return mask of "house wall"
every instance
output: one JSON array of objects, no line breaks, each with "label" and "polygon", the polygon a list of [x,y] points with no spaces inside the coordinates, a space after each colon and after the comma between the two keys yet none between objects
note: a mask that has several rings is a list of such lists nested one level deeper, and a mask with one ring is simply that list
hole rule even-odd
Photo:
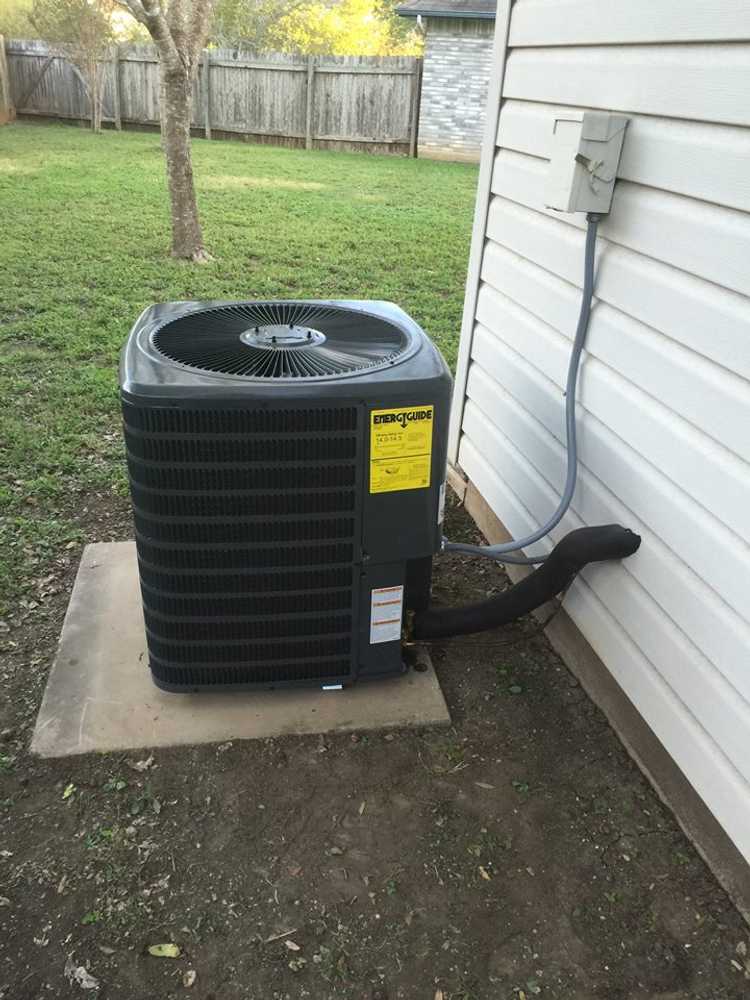
[{"label": "house wall", "polygon": [[449,454],[516,538],[541,525],[558,503],[565,466],[563,385],[581,292],[585,219],[545,210],[542,197],[554,115],[593,107],[631,115],[611,214],[600,223],[595,304],[579,384],[580,477],[571,510],[552,535],[553,541],[580,525],[618,521],[642,534],[641,551],[621,564],[585,569],[564,600],[572,619],[746,859],[750,860],[750,101],[750,4],[720,0],[701,6],[677,0],[518,0],[500,0],[458,371]]},{"label": "house wall", "polygon": [[489,20],[469,20],[428,17],[425,21],[425,45],[419,125],[418,152],[421,156],[444,159],[478,161],[484,129],[487,90],[489,81],[494,23]]}]

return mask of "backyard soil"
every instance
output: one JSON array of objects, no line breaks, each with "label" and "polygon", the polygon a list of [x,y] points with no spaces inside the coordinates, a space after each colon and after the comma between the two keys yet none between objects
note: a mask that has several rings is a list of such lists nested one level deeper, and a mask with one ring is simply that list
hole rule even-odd
[{"label": "backyard soil", "polygon": [[[26,751],[80,553],[77,545],[52,555],[29,550],[27,560],[36,560],[37,591],[1,626],[0,785],[0,999],[9,1000],[98,997],[104,1000],[294,1000],[306,997],[316,1000],[595,1000],[738,1000],[750,996],[748,929],[592,704],[531,622],[480,638],[433,647],[432,653],[455,723],[449,730],[284,739],[41,762]],[[434,599],[446,605],[480,597],[507,585],[502,572],[491,565],[446,557],[437,568]],[[105,494],[70,504],[87,541],[129,537],[130,525],[124,500]],[[449,515],[452,536],[475,536],[465,512],[453,507]],[[149,953],[160,944],[177,957]]]}]

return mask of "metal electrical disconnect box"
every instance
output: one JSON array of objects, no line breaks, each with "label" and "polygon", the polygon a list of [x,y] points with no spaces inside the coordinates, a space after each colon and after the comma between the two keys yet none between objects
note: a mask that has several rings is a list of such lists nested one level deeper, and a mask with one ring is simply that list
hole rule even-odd
[{"label": "metal electrical disconnect box", "polygon": [[606,112],[587,112],[555,118],[550,162],[545,193],[545,207],[564,212],[605,213],[609,212],[626,127],[629,119],[625,116]]}]

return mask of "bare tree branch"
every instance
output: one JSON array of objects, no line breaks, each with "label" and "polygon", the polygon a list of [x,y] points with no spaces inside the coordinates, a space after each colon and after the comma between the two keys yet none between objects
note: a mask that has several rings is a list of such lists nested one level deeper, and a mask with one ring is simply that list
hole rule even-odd
[{"label": "bare tree branch", "polygon": [[187,25],[188,9],[191,4],[191,0],[170,0],[166,10],[165,19],[184,68],[188,73],[190,72],[188,47],[187,42]]},{"label": "bare tree branch", "polygon": [[183,67],[181,58],[160,3],[156,0],[117,0],[118,4],[129,11],[133,16],[146,26],[158,49],[160,58],[167,70],[173,72],[180,71]]},{"label": "bare tree branch", "polygon": [[139,0],[115,0],[116,5],[130,13],[134,18],[145,26],[147,22],[147,17],[146,12]]},{"label": "bare tree branch", "polygon": [[200,51],[204,47],[208,32],[214,6],[214,0],[192,0],[192,8],[188,31],[188,43],[190,47],[190,60],[194,75],[198,64]]}]

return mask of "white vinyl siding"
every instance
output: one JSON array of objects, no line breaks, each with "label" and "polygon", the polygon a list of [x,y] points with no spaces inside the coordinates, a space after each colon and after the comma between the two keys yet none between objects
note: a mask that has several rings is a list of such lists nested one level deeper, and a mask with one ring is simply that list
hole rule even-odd
[{"label": "white vinyl siding", "polygon": [[617,111],[630,116],[612,211],[599,226],[596,297],[579,383],[580,476],[571,510],[543,548],[580,525],[619,522],[643,535],[639,553],[620,564],[585,569],[566,597],[567,611],[746,858],[750,860],[750,102],[750,4],[743,0],[718,0],[707,6],[645,0],[519,0],[512,6],[501,0],[463,326],[451,438],[451,455],[513,535],[524,535],[542,524],[558,502],[565,469],[563,386],[581,293],[585,218],[544,209],[543,194],[554,116],[591,108]]}]

